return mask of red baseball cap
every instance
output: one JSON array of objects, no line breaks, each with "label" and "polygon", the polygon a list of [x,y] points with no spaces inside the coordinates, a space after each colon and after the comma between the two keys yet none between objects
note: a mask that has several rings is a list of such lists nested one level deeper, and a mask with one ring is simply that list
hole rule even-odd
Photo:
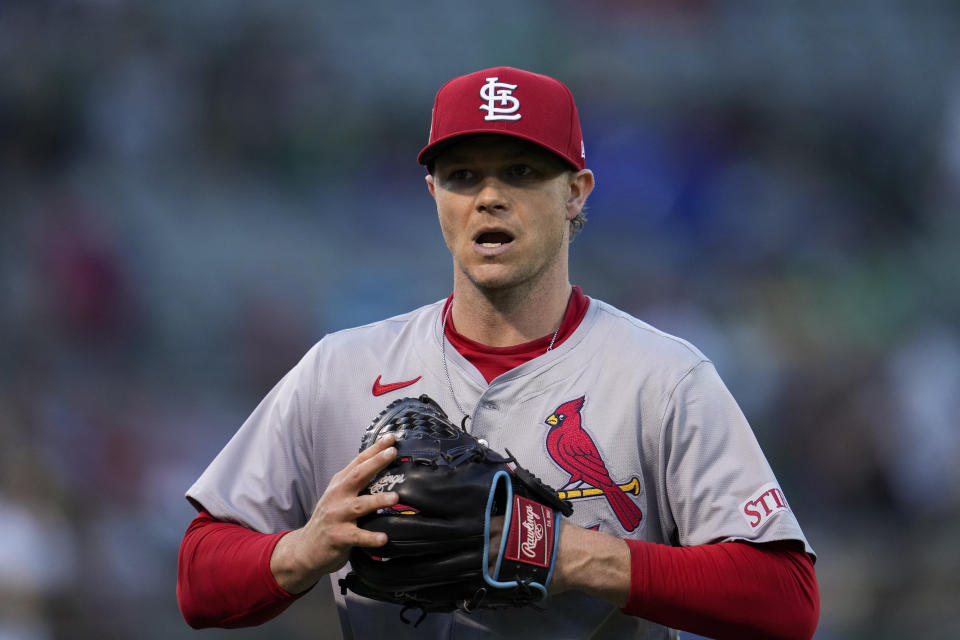
[{"label": "red baseball cap", "polygon": [[440,88],[435,99],[428,145],[421,150],[418,156],[419,164],[428,165],[452,140],[466,135],[488,133],[507,135],[530,141],[554,153],[578,170],[585,168],[585,153],[578,113],[570,90],[562,83],[551,77],[509,67],[495,67],[455,78]]}]

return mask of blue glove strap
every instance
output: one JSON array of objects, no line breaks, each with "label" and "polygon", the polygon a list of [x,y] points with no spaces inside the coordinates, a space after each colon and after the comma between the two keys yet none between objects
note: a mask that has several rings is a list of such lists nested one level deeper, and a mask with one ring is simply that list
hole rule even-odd
[{"label": "blue glove strap", "polygon": [[[499,576],[507,540],[513,516],[513,495],[512,482],[508,472],[501,470],[496,473],[492,481],[485,512],[484,542],[482,563],[483,577],[486,583],[492,587],[500,589],[519,587],[519,581],[500,581]],[[497,488],[501,481],[505,483],[506,489],[506,510],[496,564],[494,570],[493,577],[490,576],[488,559],[490,544],[490,527],[492,511]],[[541,600],[547,598],[547,589],[543,584],[536,582],[531,582],[527,585],[541,593]],[[560,513],[555,515],[554,550],[558,541]],[[554,552],[547,580],[548,585],[555,565],[556,552]]]}]

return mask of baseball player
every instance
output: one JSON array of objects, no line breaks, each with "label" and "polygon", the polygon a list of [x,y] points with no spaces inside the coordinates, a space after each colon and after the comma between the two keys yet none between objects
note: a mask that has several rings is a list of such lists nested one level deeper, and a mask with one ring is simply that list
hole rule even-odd
[{"label": "baseball player", "polygon": [[[436,95],[428,144],[418,155],[453,262],[453,294],[398,317],[327,335],[277,384],[186,494],[198,511],[181,544],[177,598],[185,618],[193,626],[250,626],[275,617],[322,578],[332,579],[343,636],[347,638],[414,637],[676,638],[678,628],[714,638],[811,638],[820,612],[813,553],[743,414],[708,359],[690,343],[664,333],[571,285],[568,270],[569,242],[584,223],[583,207],[594,186],[571,91],[554,78],[502,66],[451,79]],[[390,437],[356,455],[362,432],[390,400],[423,393],[437,400],[456,422],[497,451],[508,450],[575,507],[561,523],[555,570],[544,607],[429,615],[418,627],[398,623],[398,607],[339,590],[352,547],[381,547],[387,536],[357,527],[356,518],[397,504],[395,491],[360,494],[396,454]]]}]

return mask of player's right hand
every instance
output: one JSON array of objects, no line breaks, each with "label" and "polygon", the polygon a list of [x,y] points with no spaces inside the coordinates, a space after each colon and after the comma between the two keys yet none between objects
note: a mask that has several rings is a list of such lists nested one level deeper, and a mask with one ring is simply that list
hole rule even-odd
[{"label": "player's right hand", "polygon": [[352,546],[379,547],[387,543],[387,534],[367,531],[357,526],[356,521],[360,517],[397,503],[398,497],[395,492],[385,492],[368,495],[359,495],[380,471],[394,459],[397,452],[392,434],[381,439],[363,451],[344,468],[334,475],[305,526],[289,533],[279,540],[271,557],[270,568],[279,586],[289,593],[296,594],[309,588],[325,575],[338,570],[346,564]]}]

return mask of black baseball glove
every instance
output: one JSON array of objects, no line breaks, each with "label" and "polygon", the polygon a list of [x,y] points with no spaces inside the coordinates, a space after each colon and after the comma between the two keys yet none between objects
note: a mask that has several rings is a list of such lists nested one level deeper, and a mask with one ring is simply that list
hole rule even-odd
[{"label": "black baseball glove", "polygon": [[[352,571],[340,583],[342,593],[348,589],[368,598],[404,605],[401,616],[405,623],[407,609],[421,609],[420,623],[425,613],[528,606],[545,598],[555,561],[560,515],[572,515],[572,504],[559,499],[555,491],[521,467],[512,456],[502,456],[450,422],[443,410],[427,395],[393,401],[368,427],[362,438],[361,452],[387,433],[395,433],[398,454],[393,463],[374,477],[368,492],[396,491],[400,504],[359,519],[358,524],[367,530],[385,532],[389,540],[385,546],[376,549],[354,548],[350,557]],[[491,549],[491,521],[503,515],[503,525],[498,548]]]}]

